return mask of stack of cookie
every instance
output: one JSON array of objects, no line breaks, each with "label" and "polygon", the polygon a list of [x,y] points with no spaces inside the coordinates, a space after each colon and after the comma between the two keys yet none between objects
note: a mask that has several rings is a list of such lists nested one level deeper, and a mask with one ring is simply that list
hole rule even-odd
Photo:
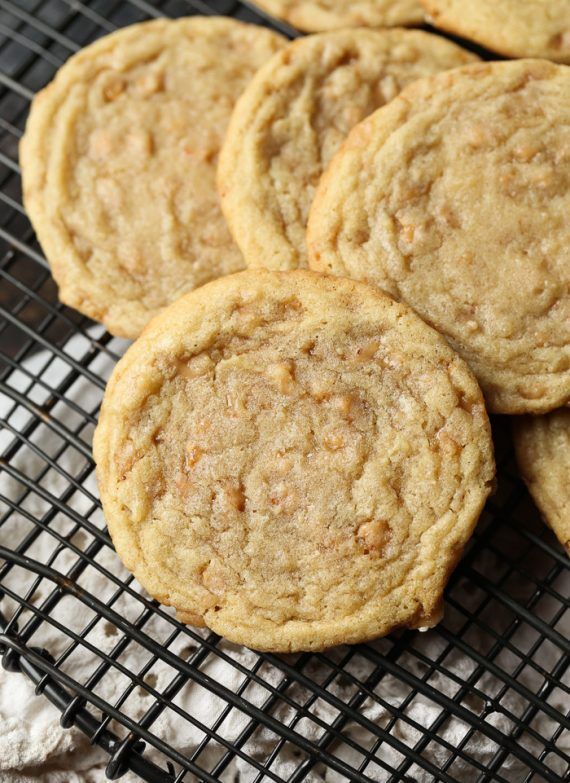
[{"label": "stack of cookie", "polygon": [[[415,0],[352,3],[267,0],[259,5],[308,31],[328,30],[291,42],[265,29],[218,17],[152,21],[107,36],[73,57],[34,102],[21,148],[25,203],[66,303],[104,323],[111,333],[136,339],[109,381],[93,446],[104,509],[117,552],[147,590],[190,624],[205,625],[234,641],[267,651],[309,650],[374,638],[398,627],[429,627],[441,619],[443,589],[470,536],[494,482],[493,450],[487,413],[533,414],[516,425],[519,462],[538,503],[563,543],[570,541],[570,416],[557,410],[570,403],[570,68],[542,60],[487,63],[444,37],[420,30],[353,27],[419,23],[423,12]],[[542,37],[528,27],[522,14],[519,24],[529,35],[528,52],[563,60],[568,51],[564,31],[543,25]],[[498,48],[502,38],[483,37],[493,9],[508,3],[478,3],[474,21],[463,14],[458,32]],[[451,30],[456,4],[424,0],[434,20]]]}]

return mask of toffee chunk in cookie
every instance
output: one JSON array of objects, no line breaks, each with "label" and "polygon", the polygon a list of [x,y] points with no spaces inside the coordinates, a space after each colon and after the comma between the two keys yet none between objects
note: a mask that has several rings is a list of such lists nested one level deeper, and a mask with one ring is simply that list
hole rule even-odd
[{"label": "toffee chunk in cookie", "polygon": [[342,28],[363,26],[368,27],[384,27],[418,25],[424,23],[424,12],[419,0],[255,0],[255,4],[275,17],[280,19],[305,32],[319,32]]},{"label": "toffee chunk in cookie", "polygon": [[176,608],[182,621],[208,627],[232,640],[262,650],[285,651],[308,650],[371,639],[400,626],[431,626],[440,620],[443,589],[472,531],[492,485],[494,466],[489,425],[480,389],[469,369],[440,336],[407,308],[367,284],[303,271],[281,272],[251,270],[214,281],[178,300],[154,320],[118,364],[107,389],[94,444],[100,490],[109,529],[119,555],[153,597]]},{"label": "toffee chunk in cookie", "polygon": [[522,58],[527,57],[543,58],[570,64],[570,3],[566,0],[422,0],[429,20],[437,27],[475,42],[506,56]]},{"label": "toffee chunk in cookie", "polygon": [[515,445],[519,468],[532,496],[546,521],[570,556],[570,409],[560,409],[545,416],[527,417],[516,420],[514,426]]},{"label": "toffee chunk in cookie", "polygon": [[570,117],[570,68],[543,61],[523,61],[475,64],[420,80],[353,130],[323,176],[311,210],[308,233],[310,264],[316,270],[362,279],[374,283],[413,308],[446,338],[471,366],[482,387],[491,410],[500,413],[543,413],[570,402]]},{"label": "toffee chunk in cookie", "polygon": [[420,77],[466,64],[478,59],[450,41],[421,31],[403,30],[359,30],[338,31],[299,39],[274,56],[255,76],[236,105],[221,154],[218,177],[223,209],[234,237],[249,266],[266,266],[272,269],[291,269],[307,266],[305,235],[310,205],[321,174],[352,128],[376,109],[392,100],[404,87]]},{"label": "toffee chunk in cookie", "polygon": [[242,256],[233,242],[221,212],[215,186],[215,172],[219,150],[235,102],[256,70],[285,44],[284,38],[260,27],[227,19],[194,17],[174,21],[162,19],[131,26],[103,38],[76,54],[60,69],[52,83],[35,97],[20,150],[25,206],[49,262],[63,302],[100,321],[114,334],[135,338],[156,312],[185,292],[213,278],[244,268]]}]

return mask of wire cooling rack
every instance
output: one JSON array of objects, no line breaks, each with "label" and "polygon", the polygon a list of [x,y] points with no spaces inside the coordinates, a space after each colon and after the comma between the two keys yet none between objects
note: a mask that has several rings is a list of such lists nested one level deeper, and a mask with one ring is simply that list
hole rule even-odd
[{"label": "wire cooling rack", "polygon": [[569,563],[532,506],[513,465],[507,421],[495,421],[500,482],[470,548],[449,584],[444,623],[426,634],[407,632],[367,645],[296,656],[257,654],[177,623],[170,612],[148,599],[118,562],[104,525],[95,486],[90,444],[105,381],[125,345],[57,302],[55,287],[22,207],[17,149],[32,96],[75,50],[117,27],[163,14],[222,13],[258,23],[271,22],[242,3],[189,0],[0,0],[0,411],[4,425],[0,434],[0,649],[7,672],[23,672],[60,711],[63,727],[77,727],[109,754],[107,777],[116,779],[129,769],[151,783],[169,781],[363,781],[560,782],[570,773]]}]

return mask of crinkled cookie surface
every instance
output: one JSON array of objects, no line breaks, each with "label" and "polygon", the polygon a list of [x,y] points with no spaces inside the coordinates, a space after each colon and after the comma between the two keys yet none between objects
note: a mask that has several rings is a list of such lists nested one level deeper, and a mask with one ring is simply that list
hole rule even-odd
[{"label": "crinkled cookie surface", "polygon": [[421,0],[425,8],[428,20],[441,29],[472,40],[501,54],[513,57],[538,57],[566,63],[570,62],[570,3],[566,0]]},{"label": "crinkled cookie surface", "polygon": [[539,509],[570,556],[570,409],[561,409],[545,416],[533,417],[525,417],[515,421],[514,430],[517,459],[521,473]]},{"label": "crinkled cookie surface", "polygon": [[570,67],[533,60],[477,64],[423,79],[408,87],[392,102],[355,127],[320,182],[310,215],[308,237],[310,264],[314,269],[355,277],[376,284],[410,306],[449,340],[476,373],[491,411],[502,413],[546,412],[569,403],[570,392]]},{"label": "crinkled cookie surface", "polygon": [[418,78],[469,63],[477,58],[449,41],[422,31],[404,30],[359,30],[338,31],[299,39],[274,56],[255,76],[236,105],[221,153],[218,180],[224,213],[248,266],[266,266],[275,270],[307,267],[306,230],[309,210],[320,176],[352,128],[376,109],[392,100],[403,88]]},{"label": "crinkled cookie surface", "polygon": [[160,601],[175,606],[184,622],[207,626],[231,640],[258,649],[280,651],[316,649],[373,638],[400,626],[429,626],[440,620],[443,589],[474,527],[493,480],[494,468],[489,426],[480,389],[465,364],[440,337],[408,309],[368,285],[302,271],[280,273],[256,269],[215,281],[179,300],[156,318],[118,364],[107,390],[95,439],[95,455],[104,510],[117,552],[147,590]]},{"label": "crinkled cookie surface", "polygon": [[255,4],[272,15],[306,32],[319,32],[334,29],[359,26],[382,27],[418,25],[424,22],[424,12],[419,0],[255,0]]},{"label": "crinkled cookie surface", "polygon": [[159,310],[185,292],[213,278],[244,268],[243,259],[225,224],[214,183],[218,153],[235,102],[256,70],[285,44],[285,39],[268,30],[228,19],[195,17],[176,20],[161,19],[130,26],[103,38],[74,55],[58,72],[52,83],[35,97],[20,150],[25,205],[60,289],[60,300],[97,320],[115,334],[134,338]]}]

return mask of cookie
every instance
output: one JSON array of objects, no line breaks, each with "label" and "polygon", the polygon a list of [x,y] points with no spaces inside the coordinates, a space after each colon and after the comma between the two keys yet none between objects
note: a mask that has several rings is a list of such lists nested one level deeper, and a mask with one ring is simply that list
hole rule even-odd
[{"label": "cookie", "polygon": [[522,476],[542,515],[570,556],[570,409],[561,409],[546,416],[521,418],[515,422],[514,431],[517,459]]},{"label": "cookie", "polygon": [[439,28],[464,37],[506,56],[515,57],[538,57],[566,63],[570,63],[570,3],[566,0],[421,0],[430,21]]},{"label": "cookie", "polygon": [[367,280],[405,302],[445,336],[476,373],[491,410],[498,413],[545,412],[565,405],[570,399],[570,68],[542,60],[476,64],[418,81],[354,129],[324,175],[311,210],[308,232],[310,264],[314,269]]},{"label": "cookie", "polygon": [[255,71],[285,44],[285,39],[265,29],[227,19],[194,17],[174,21],[161,19],[128,27],[101,39],[75,55],[60,69],[53,82],[35,97],[20,150],[25,205],[59,287],[61,301],[102,322],[114,334],[134,339],[158,311],[182,294],[218,276],[241,269],[245,265],[222,216],[215,187],[215,172],[219,150],[235,102]]},{"label": "cookie", "polygon": [[286,651],[310,650],[374,638],[400,626],[430,626],[440,620],[443,589],[475,525],[492,483],[494,468],[488,420],[479,386],[463,361],[409,309],[368,285],[304,271],[281,272],[250,270],[212,282],[180,299],[156,318],[118,364],[107,389],[93,445],[103,506],[116,551],[151,595],[176,608],[183,622],[206,626],[233,641],[261,650]]},{"label": "cookie", "polygon": [[419,0],[295,0],[294,0],[254,0],[256,5],[270,14],[305,32],[318,32],[342,28],[363,26],[370,27],[381,27],[419,25],[423,23],[425,18],[424,12]]},{"label": "cookie", "polygon": [[353,126],[397,95],[403,87],[420,77],[465,64],[478,58],[445,39],[419,31],[395,30],[376,31],[360,29],[338,31],[299,39],[274,56],[255,76],[236,105],[220,158],[218,182],[223,209],[233,234],[249,266],[265,265],[272,269],[291,269],[308,266],[305,238],[308,214],[316,186],[324,169]]}]

